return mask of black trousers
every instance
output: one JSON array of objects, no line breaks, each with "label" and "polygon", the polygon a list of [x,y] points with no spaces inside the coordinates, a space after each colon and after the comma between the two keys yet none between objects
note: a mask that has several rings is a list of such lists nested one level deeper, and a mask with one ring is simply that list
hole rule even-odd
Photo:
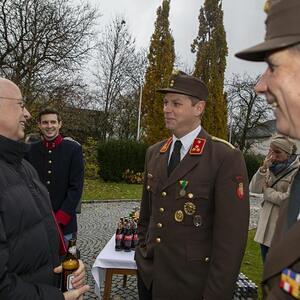
[{"label": "black trousers", "polygon": [[148,290],[138,272],[137,275],[137,282],[138,290],[139,300],[152,300],[152,285],[150,289],[151,290]]}]

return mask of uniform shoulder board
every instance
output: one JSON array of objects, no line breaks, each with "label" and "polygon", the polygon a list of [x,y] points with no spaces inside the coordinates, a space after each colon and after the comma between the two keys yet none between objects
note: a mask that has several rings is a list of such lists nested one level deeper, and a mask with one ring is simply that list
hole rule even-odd
[{"label": "uniform shoulder board", "polygon": [[81,144],[77,141],[71,137],[67,136],[68,137],[65,137],[62,139],[73,142],[81,146]]},{"label": "uniform shoulder board", "polygon": [[212,135],[212,140],[218,142],[224,143],[225,144],[233,149],[235,149],[235,148],[232,144],[227,141],[217,137],[213,136]]}]

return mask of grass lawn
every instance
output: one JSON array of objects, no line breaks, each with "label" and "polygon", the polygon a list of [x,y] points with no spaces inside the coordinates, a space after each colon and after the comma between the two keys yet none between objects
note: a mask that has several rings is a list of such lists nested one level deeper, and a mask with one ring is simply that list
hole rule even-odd
[{"label": "grass lawn", "polygon": [[262,276],[262,262],[260,254],[260,249],[259,244],[253,241],[254,236],[255,234],[255,230],[250,230],[248,235],[248,239],[247,246],[246,250],[241,269],[242,274],[243,273],[252,281],[258,286],[259,298],[260,299],[262,299],[262,296],[260,284]]},{"label": "grass lawn", "polygon": [[84,185],[83,198],[82,196],[83,201],[88,200],[111,199],[141,199],[142,189],[142,185],[134,184],[118,183],[110,182],[106,182],[99,180],[86,179]]}]

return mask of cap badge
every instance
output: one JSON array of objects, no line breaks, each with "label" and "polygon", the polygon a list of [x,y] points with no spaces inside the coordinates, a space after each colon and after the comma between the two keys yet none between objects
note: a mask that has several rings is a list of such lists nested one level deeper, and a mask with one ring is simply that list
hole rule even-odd
[{"label": "cap badge", "polygon": [[270,0],[266,0],[264,4],[264,12],[267,13],[269,12],[270,8]]},{"label": "cap badge", "polygon": [[160,153],[164,153],[168,150],[170,145],[171,145],[172,141],[172,137],[170,137],[162,147],[161,146]]},{"label": "cap badge", "polygon": [[206,139],[198,138],[196,138],[193,143],[191,147],[189,152],[191,156],[192,155],[201,155],[204,149],[205,143],[206,143]]},{"label": "cap badge", "polygon": [[179,75],[180,71],[178,69],[174,69],[172,72],[172,76],[176,76]]}]

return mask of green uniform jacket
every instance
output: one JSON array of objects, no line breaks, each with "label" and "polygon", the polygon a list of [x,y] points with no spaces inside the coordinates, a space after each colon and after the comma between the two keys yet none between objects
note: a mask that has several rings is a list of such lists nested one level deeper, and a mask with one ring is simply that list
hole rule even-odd
[{"label": "green uniform jacket", "polygon": [[[202,129],[190,150],[170,176],[167,176],[167,167],[170,147],[166,141],[155,144],[149,148],[146,155],[145,170],[145,178],[138,231],[139,235],[139,245],[136,249],[135,257],[139,273],[148,288],[152,285],[153,299],[180,299],[197,300],[201,299],[212,300],[220,299],[225,300],[232,299],[233,290],[246,245],[249,220],[249,212],[248,179],[245,164],[241,152],[233,148],[229,143],[211,137]],[[188,184],[182,193],[184,182]]]}]

